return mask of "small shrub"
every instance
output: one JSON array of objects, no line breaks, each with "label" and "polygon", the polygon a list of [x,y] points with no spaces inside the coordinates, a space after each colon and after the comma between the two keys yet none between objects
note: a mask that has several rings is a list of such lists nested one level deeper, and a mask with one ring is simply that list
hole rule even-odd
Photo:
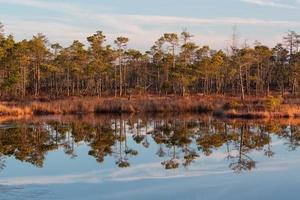
[{"label": "small shrub", "polygon": [[161,88],[164,93],[168,93],[171,89],[172,85],[169,81],[165,81],[162,85],[162,87]]},{"label": "small shrub", "polygon": [[242,106],[240,104],[240,103],[236,101],[230,101],[232,102],[228,102],[223,105],[223,110],[226,110],[237,109]]},{"label": "small shrub", "polygon": [[265,107],[266,105],[267,109],[272,110],[274,111],[279,109],[281,104],[283,103],[283,98],[281,96],[273,97],[275,96],[271,96],[267,97],[267,98],[265,102]]},{"label": "small shrub", "polygon": [[42,110],[44,109],[36,108],[38,109],[34,109],[33,114],[38,116],[49,115],[54,115],[55,113],[51,111],[47,110]]}]

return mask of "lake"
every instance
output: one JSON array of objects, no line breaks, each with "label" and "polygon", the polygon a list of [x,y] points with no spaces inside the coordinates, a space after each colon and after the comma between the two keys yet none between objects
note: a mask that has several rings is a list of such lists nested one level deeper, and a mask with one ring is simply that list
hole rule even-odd
[{"label": "lake", "polygon": [[171,116],[85,116],[77,117],[67,116],[45,117],[6,121],[0,123],[0,200],[30,200],[34,199],[43,200],[119,200],[131,200],[135,199],[144,200],[160,199],[185,200],[211,200],[224,199],[239,200],[268,199],[277,200],[298,198],[298,187],[300,183],[300,124],[292,120],[256,121],[244,121],[240,120],[232,121],[218,119],[208,116]]}]

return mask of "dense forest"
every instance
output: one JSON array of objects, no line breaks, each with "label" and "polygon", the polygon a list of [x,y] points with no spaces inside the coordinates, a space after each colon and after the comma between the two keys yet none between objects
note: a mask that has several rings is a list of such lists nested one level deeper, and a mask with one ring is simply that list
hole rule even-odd
[{"label": "dense forest", "polygon": [[254,45],[237,45],[237,35],[233,34],[229,48],[225,50],[213,50],[206,46],[199,46],[193,42],[193,35],[184,30],[181,34],[171,33],[164,33],[147,52],[141,52],[137,50],[127,48],[129,39],[121,36],[116,38],[113,44],[107,44],[105,35],[101,30],[87,38],[88,45],[76,40],[66,49],[57,43],[51,44],[45,35],[39,33],[29,40],[16,41],[12,35],[5,35],[4,27],[0,22],[0,95],[2,99],[14,99],[38,97],[45,97],[53,99],[70,96],[129,96],[133,94],[147,94],[164,95],[168,94],[183,95],[200,93],[207,94],[221,94],[240,95],[243,100],[246,95],[264,96],[274,92],[283,94],[287,92],[295,94],[299,91],[300,71],[300,35],[293,31],[289,31],[275,47],[271,48],[256,41]]}]

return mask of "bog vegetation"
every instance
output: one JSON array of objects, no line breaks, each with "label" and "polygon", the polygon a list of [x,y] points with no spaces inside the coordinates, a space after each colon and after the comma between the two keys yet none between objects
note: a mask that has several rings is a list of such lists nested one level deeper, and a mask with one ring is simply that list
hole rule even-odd
[{"label": "bog vegetation", "polygon": [[211,49],[207,46],[199,46],[193,42],[191,34],[184,30],[179,36],[175,33],[164,33],[145,54],[135,49],[127,49],[129,39],[121,36],[116,38],[113,44],[107,44],[105,35],[101,30],[87,38],[88,46],[76,40],[68,47],[64,48],[58,43],[53,44],[48,41],[46,35],[38,34],[29,40],[16,41],[12,35],[4,35],[4,26],[0,24],[0,91],[1,99],[23,99],[31,97],[42,97],[54,99],[62,97],[73,96],[129,96],[133,94],[157,94],[161,95],[170,94],[181,95],[201,93],[206,94],[239,94],[242,100],[247,95],[266,96],[271,92],[289,93],[296,94],[299,89],[298,85],[300,78],[300,54],[299,49],[300,37],[295,31],[289,31],[282,41],[273,48],[271,48],[256,41],[253,48],[249,46],[237,47],[235,34],[233,35],[232,44],[226,51]]}]

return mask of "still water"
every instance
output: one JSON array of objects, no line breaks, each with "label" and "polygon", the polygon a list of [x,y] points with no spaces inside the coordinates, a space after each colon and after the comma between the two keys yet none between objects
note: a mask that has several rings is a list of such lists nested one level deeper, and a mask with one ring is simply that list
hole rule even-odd
[{"label": "still water", "polygon": [[201,199],[205,200],[228,199],[234,200],[273,199],[298,199],[298,187],[300,183],[300,125],[292,121],[225,121],[206,116],[139,117],[127,116],[105,116],[99,117],[88,116],[78,118],[66,117],[44,118],[0,122],[0,200],[29,200],[33,199],[44,200],[116,200],[153,199],[192,200]]}]

